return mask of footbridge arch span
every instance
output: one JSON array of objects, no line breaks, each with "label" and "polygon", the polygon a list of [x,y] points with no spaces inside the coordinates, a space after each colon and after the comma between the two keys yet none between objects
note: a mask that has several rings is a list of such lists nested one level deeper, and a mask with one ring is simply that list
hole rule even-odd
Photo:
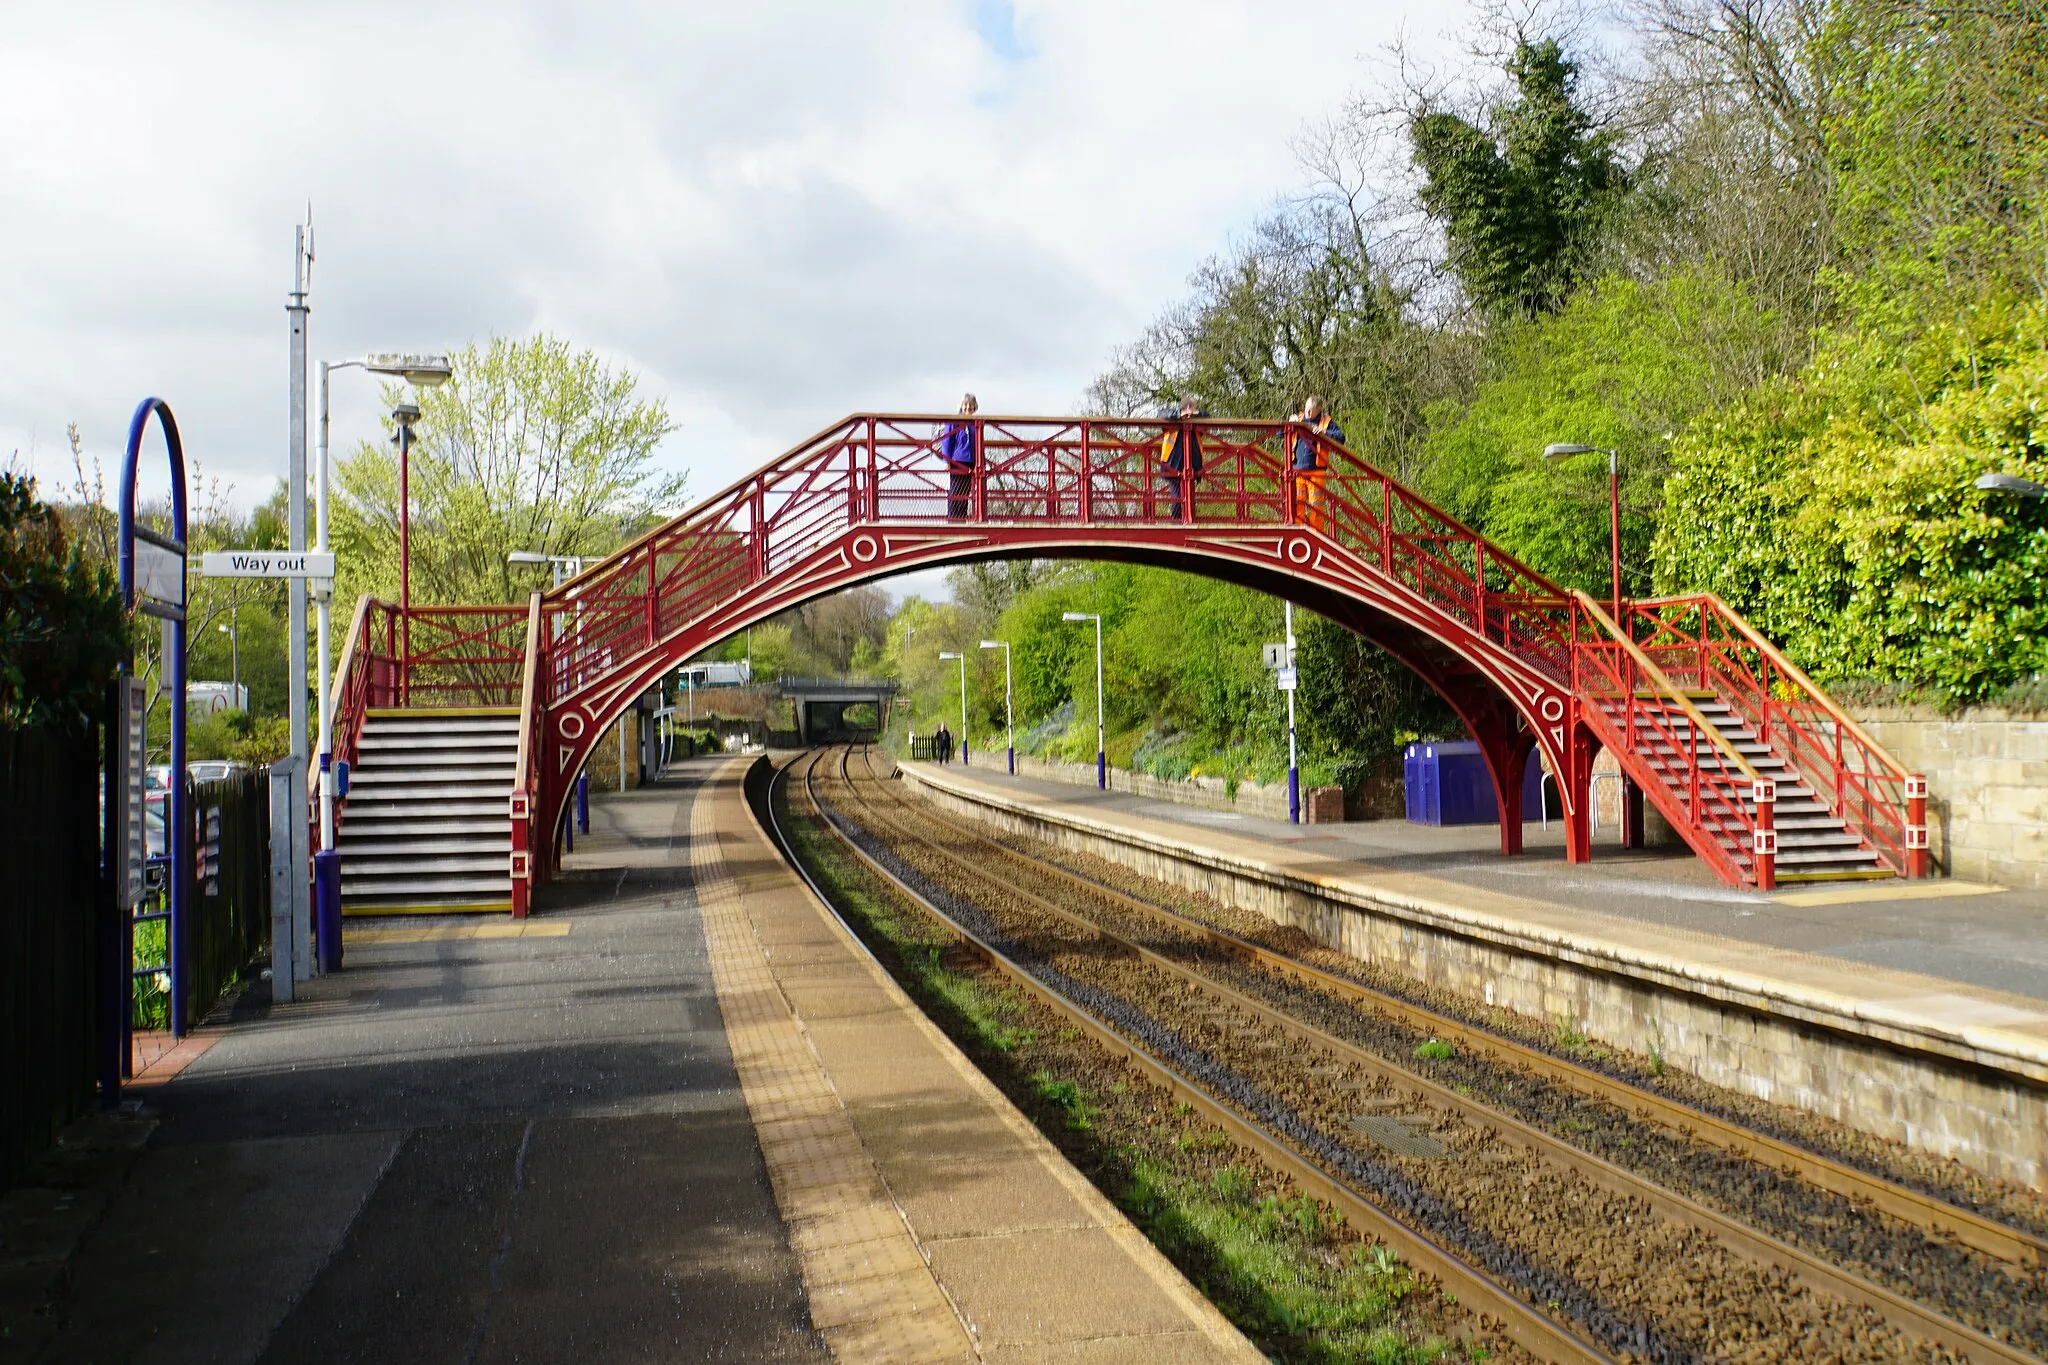
[{"label": "footbridge arch span", "polygon": [[[1595,751],[1606,746],[1650,801],[1728,881],[1769,884],[1773,876],[1772,780],[1786,774],[1840,821],[1855,849],[1886,870],[1909,871],[1908,775],[1737,616],[1709,596],[1624,603],[1619,622],[1584,595],[1560,588],[1313,429],[1295,423],[989,417],[964,422],[975,455],[971,467],[947,464],[941,442],[961,418],[859,414],[823,430],[758,471],[522,607],[416,608],[403,632],[389,606],[360,610],[336,696],[343,745],[369,705],[488,701],[520,707],[520,758],[508,802],[515,913],[549,869],[571,783],[609,723],[678,664],[749,625],[811,598],[915,569],[999,558],[1068,557],[1155,563],[1236,582],[1307,605],[1390,650],[1441,692],[1479,740],[1507,812],[1531,750],[1540,748],[1560,783],[1570,860],[1590,857],[1588,780]],[[1519,849],[1519,822],[1503,820],[1503,851]],[[1177,449],[1201,455],[1177,470],[1160,457]]]}]

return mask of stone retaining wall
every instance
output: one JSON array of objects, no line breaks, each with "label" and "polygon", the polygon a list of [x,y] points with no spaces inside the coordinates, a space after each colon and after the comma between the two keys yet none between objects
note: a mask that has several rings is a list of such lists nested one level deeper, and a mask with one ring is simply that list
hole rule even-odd
[{"label": "stone retaining wall", "polygon": [[1930,841],[1934,862],[1942,874],[2014,887],[2048,887],[2048,719],[2009,713],[1995,708],[1973,708],[1946,714],[1926,708],[1847,708],[1852,717],[1910,771],[1920,771],[1928,777]]}]

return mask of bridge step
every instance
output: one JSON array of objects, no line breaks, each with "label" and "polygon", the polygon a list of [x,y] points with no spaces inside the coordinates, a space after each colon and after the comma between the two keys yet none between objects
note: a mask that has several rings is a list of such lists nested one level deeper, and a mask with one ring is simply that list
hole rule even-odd
[{"label": "bridge step", "polygon": [[[1868,845],[1832,812],[1791,764],[1764,742],[1727,700],[1711,692],[1688,690],[1685,695],[1716,734],[1698,736],[1699,753],[1693,757],[1694,721],[1657,693],[1636,693],[1637,713],[1656,712],[1665,733],[1637,731],[1636,758],[1648,767],[1684,805],[1695,761],[1701,773],[1734,777],[1740,770],[1714,740],[1739,754],[1757,774],[1776,783],[1778,800],[1773,814],[1779,847],[1776,863],[1780,880],[1868,879],[1893,875]],[[1628,731],[1626,708],[1618,698],[1608,697],[1596,702],[1618,730]],[[1748,855],[1725,836],[1718,841],[1730,851]]]},{"label": "bridge step", "polygon": [[511,894],[509,801],[520,735],[517,710],[372,710],[366,716],[336,846],[342,855],[343,908],[356,913],[393,909],[504,909]]}]

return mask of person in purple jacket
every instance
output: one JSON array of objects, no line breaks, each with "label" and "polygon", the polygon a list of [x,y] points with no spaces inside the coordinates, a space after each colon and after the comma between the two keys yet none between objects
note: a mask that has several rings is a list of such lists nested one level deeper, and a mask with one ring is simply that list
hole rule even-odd
[{"label": "person in purple jacket", "polygon": [[978,410],[978,403],[974,394],[965,394],[959,408],[961,420],[948,423],[941,438],[940,449],[950,471],[948,514],[950,520],[964,520],[968,513],[971,495],[976,451],[976,433],[972,419]]}]

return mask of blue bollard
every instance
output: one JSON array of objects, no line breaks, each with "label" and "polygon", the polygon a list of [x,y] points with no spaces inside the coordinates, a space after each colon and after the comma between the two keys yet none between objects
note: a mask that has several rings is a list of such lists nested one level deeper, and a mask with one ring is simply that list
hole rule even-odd
[{"label": "blue bollard", "polygon": [[589,795],[590,785],[588,772],[579,775],[577,790],[577,819],[580,831],[587,835],[590,829],[589,816]]},{"label": "blue bollard", "polygon": [[322,972],[338,971],[342,966],[343,946],[341,900],[341,855],[336,850],[322,850],[314,855],[314,900],[317,955]]}]

